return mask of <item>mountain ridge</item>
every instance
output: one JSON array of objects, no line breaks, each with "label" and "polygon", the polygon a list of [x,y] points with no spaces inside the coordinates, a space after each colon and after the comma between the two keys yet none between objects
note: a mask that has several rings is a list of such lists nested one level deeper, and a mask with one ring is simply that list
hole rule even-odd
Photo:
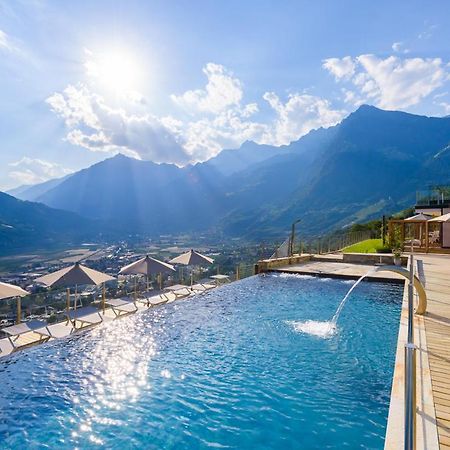
[{"label": "mountain ridge", "polygon": [[[115,223],[126,231],[153,234],[216,230],[231,236],[242,235],[252,238],[277,236],[299,217],[303,217],[302,230],[305,234],[325,233],[337,227],[344,227],[358,220],[368,220],[384,213],[389,214],[410,205],[414,200],[415,191],[429,182],[450,182],[450,152],[445,150],[450,144],[450,119],[423,116],[397,111],[385,111],[369,105],[363,105],[336,126],[314,130],[287,146],[277,147],[248,143],[235,150],[227,150],[206,162],[183,167],[136,160],[119,154],[73,174],[67,179],[40,195],[36,200],[54,208],[68,210],[88,218]],[[238,160],[247,151],[249,157]]]}]

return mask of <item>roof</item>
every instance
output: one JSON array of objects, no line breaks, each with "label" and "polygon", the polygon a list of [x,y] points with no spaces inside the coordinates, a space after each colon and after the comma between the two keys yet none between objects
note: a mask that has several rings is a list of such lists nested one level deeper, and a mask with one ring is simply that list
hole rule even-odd
[{"label": "roof", "polygon": [[433,218],[433,216],[422,213],[420,213],[405,219],[405,221],[412,222],[416,221],[420,222],[423,221],[427,221]]},{"label": "roof", "polygon": [[450,222],[450,213],[447,213],[447,214],[437,217],[434,218],[429,221],[431,222]]}]

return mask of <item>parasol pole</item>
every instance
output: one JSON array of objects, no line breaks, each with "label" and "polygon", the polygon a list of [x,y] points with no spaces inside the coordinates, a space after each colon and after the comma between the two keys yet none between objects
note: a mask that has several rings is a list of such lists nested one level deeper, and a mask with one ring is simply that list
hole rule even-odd
[{"label": "parasol pole", "polygon": [[105,310],[106,296],[106,292],[105,283],[103,283],[102,288],[102,305],[103,315],[105,314]]},{"label": "parasol pole", "polygon": [[70,306],[70,288],[67,288],[66,291],[66,302],[67,316],[69,316]]},{"label": "parasol pole", "polygon": [[77,294],[78,296],[77,289],[77,283],[75,286],[75,291],[74,306],[74,310],[78,309],[77,308]]},{"label": "parasol pole", "polygon": [[19,296],[17,299],[17,313],[16,324],[20,324],[21,322],[21,299]]}]

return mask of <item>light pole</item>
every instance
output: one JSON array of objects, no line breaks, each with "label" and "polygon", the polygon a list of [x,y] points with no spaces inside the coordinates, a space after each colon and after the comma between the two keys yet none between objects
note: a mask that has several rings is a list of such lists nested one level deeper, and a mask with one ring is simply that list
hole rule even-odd
[{"label": "light pole", "polygon": [[294,248],[295,232],[295,225],[301,221],[301,219],[298,219],[292,223],[291,233],[289,251],[289,255],[292,256],[294,252]]}]

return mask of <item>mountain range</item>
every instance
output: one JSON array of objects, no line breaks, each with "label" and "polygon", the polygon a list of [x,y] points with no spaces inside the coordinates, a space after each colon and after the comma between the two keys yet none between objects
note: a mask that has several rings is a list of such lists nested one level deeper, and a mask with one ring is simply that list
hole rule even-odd
[{"label": "mountain range", "polygon": [[416,190],[425,188],[430,184],[450,182],[450,118],[425,117],[397,111],[386,111],[364,104],[335,127],[314,130],[291,144],[279,147],[246,142],[239,149],[225,150],[206,162],[181,168],[170,164],[157,164],[118,155],[61,179],[11,192],[21,199],[32,200],[56,209],[68,211],[86,219],[114,225],[124,231],[152,235],[193,231],[216,231],[228,236],[241,236],[251,239],[279,237],[288,230],[292,221],[301,217],[300,231],[305,235],[319,234],[394,212],[414,204]]},{"label": "mountain range", "polygon": [[49,249],[73,245],[85,241],[98,241],[105,238],[112,238],[111,231],[105,232],[102,224],[80,216],[71,212],[54,209],[39,203],[19,200],[12,196],[0,192],[0,255],[34,249]]}]

